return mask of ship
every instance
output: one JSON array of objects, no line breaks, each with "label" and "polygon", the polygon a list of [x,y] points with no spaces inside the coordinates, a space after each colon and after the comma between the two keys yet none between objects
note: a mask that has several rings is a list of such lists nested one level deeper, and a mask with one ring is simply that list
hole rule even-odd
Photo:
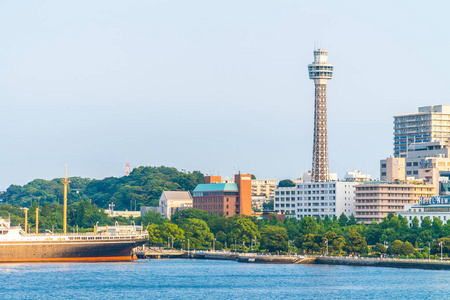
[{"label": "ship", "polygon": [[11,226],[10,220],[0,218],[0,263],[33,262],[108,262],[131,261],[135,259],[134,249],[145,244],[148,240],[148,232],[135,225],[118,225],[109,227],[107,226],[102,227],[94,226],[94,232],[90,233],[67,233],[67,188],[69,181],[67,178],[67,165],[66,167],[66,175],[63,181],[64,187],[64,208],[63,233],[54,233],[48,230],[44,233],[38,233],[38,218],[39,208],[36,209],[36,229],[35,233],[27,233],[27,209],[25,209],[25,226],[24,230],[21,226]]}]

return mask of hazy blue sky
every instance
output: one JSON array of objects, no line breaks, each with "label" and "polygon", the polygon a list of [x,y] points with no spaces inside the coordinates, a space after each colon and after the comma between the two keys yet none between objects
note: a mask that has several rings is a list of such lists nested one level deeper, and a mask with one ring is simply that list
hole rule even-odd
[{"label": "hazy blue sky", "polygon": [[63,176],[64,164],[69,164],[69,175],[96,178],[123,175],[127,160],[134,168],[141,165],[166,166],[231,176],[234,164],[237,170],[253,173],[259,178],[295,178],[311,167],[313,127],[314,92],[313,83],[308,77],[307,64],[312,62],[315,41],[329,51],[329,61],[335,65],[334,78],[328,84],[329,147],[331,171],[342,177],[346,171],[357,169],[370,172],[375,179],[379,177],[379,159],[392,155],[392,118],[395,114],[413,112],[420,106],[449,103],[450,51],[448,4],[442,0],[438,6],[418,1],[211,1],[0,1],[0,107],[1,111],[0,190],[12,184],[23,184],[35,178],[49,179]]}]

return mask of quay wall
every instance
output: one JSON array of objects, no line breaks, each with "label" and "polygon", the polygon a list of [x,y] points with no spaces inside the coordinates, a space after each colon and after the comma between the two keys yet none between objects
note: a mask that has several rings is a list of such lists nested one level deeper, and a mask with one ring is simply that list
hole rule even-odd
[{"label": "quay wall", "polygon": [[430,269],[433,270],[450,270],[450,262],[430,261],[411,260],[395,259],[383,259],[353,258],[343,258],[321,257],[317,257],[314,262],[316,264],[338,265],[359,266],[387,267],[398,268]]}]

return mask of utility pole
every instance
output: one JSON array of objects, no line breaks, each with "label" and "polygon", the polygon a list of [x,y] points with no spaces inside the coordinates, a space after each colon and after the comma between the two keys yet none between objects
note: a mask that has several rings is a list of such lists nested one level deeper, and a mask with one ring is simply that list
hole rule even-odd
[{"label": "utility pole", "polygon": [[70,182],[67,177],[67,163],[65,166],[65,179],[63,180],[64,190],[64,208],[63,225],[63,229],[65,235],[67,232],[67,197],[68,185]]}]

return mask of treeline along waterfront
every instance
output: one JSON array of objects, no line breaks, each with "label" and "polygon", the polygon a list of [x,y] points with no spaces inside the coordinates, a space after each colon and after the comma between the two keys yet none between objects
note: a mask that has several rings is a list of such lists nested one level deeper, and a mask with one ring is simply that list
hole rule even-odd
[{"label": "treeline along waterfront", "polygon": [[[142,224],[148,229],[150,236],[149,246],[168,246],[187,249],[228,249],[245,252],[253,251],[258,252],[312,254],[321,254],[327,251],[331,255],[377,255],[384,254],[414,258],[428,258],[428,253],[440,255],[442,241],[442,253],[447,258],[450,252],[450,223],[444,224],[441,220],[424,218],[420,226],[418,220],[414,219],[410,228],[406,219],[400,216],[389,215],[380,223],[358,224],[352,215],[349,219],[343,214],[338,218],[315,219],[308,216],[300,220],[287,218],[282,222],[273,217],[268,219],[259,219],[255,217],[235,216],[228,218],[193,209],[188,209],[175,213],[170,221],[153,212],[139,218],[109,217],[102,208],[113,202],[117,205],[116,209],[126,209],[130,203],[138,208],[142,205],[156,205],[162,190],[193,190],[198,183],[202,183],[205,177],[199,172],[180,172],[173,168],[163,167],[138,167],[128,176],[98,180],[79,178],[71,178],[68,214],[69,231],[76,227],[81,231],[90,231],[97,222],[101,225],[113,225],[116,221],[120,224],[129,224],[133,221],[137,224]],[[40,206],[39,219],[41,232],[46,229],[60,231],[62,227],[62,186],[61,179],[47,180],[37,179],[24,186],[11,185],[1,197],[6,204],[0,205],[0,214],[3,218],[10,216],[13,225],[24,224],[23,206],[29,207],[29,223],[34,224],[36,207]]]}]

